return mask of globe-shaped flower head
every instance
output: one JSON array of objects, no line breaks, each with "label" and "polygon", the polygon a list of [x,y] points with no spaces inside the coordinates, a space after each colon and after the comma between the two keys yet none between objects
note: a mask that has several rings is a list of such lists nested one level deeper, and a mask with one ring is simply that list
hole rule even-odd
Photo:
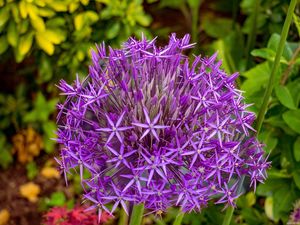
[{"label": "globe-shaped flower head", "polygon": [[[97,50],[92,52],[92,64],[89,69],[89,75],[81,82],[78,77],[72,86],[61,80],[59,87],[66,97],[65,102],[59,105],[58,124],[58,142],[62,144],[60,164],[62,171],[66,174],[74,169],[80,172],[84,191],[84,198],[89,200],[97,207],[113,213],[120,204],[127,213],[130,204],[144,203],[147,209],[159,213],[171,206],[180,206],[183,211],[200,211],[211,198],[217,203],[234,204],[234,199],[238,196],[237,185],[241,177],[249,177],[254,188],[257,182],[262,182],[266,177],[265,171],[268,166],[260,143],[251,135],[253,130],[251,125],[256,116],[247,110],[247,106],[243,100],[242,92],[235,87],[234,81],[239,74],[228,75],[220,68],[221,62],[216,62],[216,54],[209,58],[197,56],[190,60],[182,51],[194,47],[189,42],[189,34],[178,40],[174,34],[170,36],[169,44],[163,47],[157,47],[154,40],[149,41],[144,38],[140,41],[130,38],[121,49],[106,49],[104,44],[97,46]],[[84,168],[90,173],[90,178],[84,179],[82,175]]]}]

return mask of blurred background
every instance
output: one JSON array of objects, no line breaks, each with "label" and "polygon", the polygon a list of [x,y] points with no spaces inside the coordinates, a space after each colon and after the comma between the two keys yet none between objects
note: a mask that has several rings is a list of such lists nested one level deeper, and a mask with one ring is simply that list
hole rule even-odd
[{"label": "blurred background", "polygon": [[[191,34],[193,42],[197,43],[196,48],[186,53],[192,58],[194,54],[209,55],[218,50],[218,56],[223,62],[223,69],[228,73],[241,72],[236,86],[245,91],[246,101],[256,103],[250,108],[257,113],[260,106],[280,38],[280,34],[290,0],[92,0],[0,0],[0,225],[11,224],[93,224],[96,220],[96,214],[83,212],[80,196],[82,191],[79,176],[75,174],[71,177],[71,183],[67,186],[58,172],[54,156],[58,155],[58,147],[51,138],[55,138],[55,123],[56,105],[59,100],[59,93],[56,85],[61,78],[71,82],[77,75],[86,76],[90,60],[90,50],[95,47],[95,43],[103,42],[117,48],[130,36],[141,37],[142,32],[148,38],[158,37],[158,43],[162,45],[166,43],[169,34],[175,32],[180,37],[187,33]],[[300,76],[299,72],[300,58],[299,54],[300,10],[299,3],[293,15],[293,20],[277,74],[275,88],[259,139],[266,144],[265,150],[271,155],[272,167],[269,171],[269,179],[254,192],[250,190],[238,200],[232,224],[258,225],[263,224],[296,224],[297,214],[300,222],[300,202],[295,204],[300,197]],[[224,216],[222,208],[212,205],[199,214],[190,214],[185,216],[183,224],[188,225],[221,224]],[[171,225],[179,209],[173,208],[167,214],[144,217],[144,224]],[[123,212],[118,211],[114,219],[104,215],[102,223],[123,225],[126,218]]]}]

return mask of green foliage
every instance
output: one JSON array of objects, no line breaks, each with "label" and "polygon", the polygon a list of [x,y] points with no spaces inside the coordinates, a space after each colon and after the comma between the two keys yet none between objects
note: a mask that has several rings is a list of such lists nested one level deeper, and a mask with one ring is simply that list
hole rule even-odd
[{"label": "green foliage", "polygon": [[[40,0],[0,1],[0,61],[3,65],[10,60],[15,60],[18,66],[22,65],[21,74],[12,74],[18,80],[26,81],[29,86],[17,85],[8,93],[0,92],[0,167],[6,169],[12,162],[10,139],[15,133],[29,126],[34,127],[43,137],[44,149],[49,154],[55,149],[55,142],[50,139],[55,137],[56,125],[54,119],[57,91],[53,84],[62,78],[69,80],[78,72],[80,76],[87,73],[90,49],[97,43],[104,41],[116,48],[131,35],[140,37],[142,32],[150,38],[153,33],[162,35],[179,30],[191,33],[193,41],[201,47],[192,53],[204,51],[206,56],[215,51],[219,52],[218,58],[222,59],[224,70],[229,73],[240,71],[241,75],[236,83],[245,93],[246,101],[254,104],[251,108],[256,114],[260,109],[264,92],[268,82],[280,39],[280,34],[289,1],[283,0],[222,0],[214,1],[192,0],[149,0],[145,1],[139,0],[54,0],[48,1]],[[300,27],[299,10],[293,14],[294,24],[289,34],[276,76],[276,81],[274,90],[259,138],[266,146],[265,148],[272,162],[272,167],[268,172],[268,178],[265,184],[259,185],[256,193],[250,192],[240,197],[237,202],[238,208],[231,224],[264,225],[286,223],[294,201],[300,198],[300,87],[299,69],[300,65],[299,44]],[[224,213],[219,206],[210,205],[199,214],[191,213],[184,216],[182,225],[222,224]],[[176,27],[160,27],[163,19],[157,19],[150,28],[153,18],[145,12],[147,8],[151,8],[154,14],[167,8],[182,14],[179,18],[184,20],[185,27],[181,30]],[[61,206],[66,204],[71,208],[74,204],[74,199],[68,200],[63,192],[55,192],[50,197],[42,198],[40,208],[44,210],[54,206]],[[172,208],[162,219],[152,217],[153,224],[162,225],[171,224],[179,213],[178,209]],[[31,162],[26,167],[28,179],[33,179],[38,171],[35,163]],[[82,188],[78,173],[72,180],[74,192],[80,195]]]},{"label": "green foliage", "polygon": [[[96,42],[100,42],[101,38],[107,40],[112,44],[118,44],[126,39],[133,34],[140,36],[142,31],[149,36],[149,32],[143,28],[150,25],[151,21],[151,17],[143,12],[142,1],[137,0],[131,1],[114,0],[112,1],[99,0],[93,1],[86,0],[46,1],[41,0],[35,1],[20,0],[19,2],[9,1],[3,4],[0,10],[0,39],[1,41],[0,54],[4,53],[9,49],[13,50],[16,61],[19,62],[23,61],[26,56],[39,55],[38,61],[42,62],[36,66],[49,67],[49,62],[52,67],[56,64],[60,65],[58,71],[62,74],[78,71],[82,72],[86,71],[82,62],[87,62],[90,48]],[[51,77],[49,72],[43,81],[48,81]],[[54,55],[58,56],[58,60],[53,58],[48,57]],[[41,75],[45,75],[45,69]]]},{"label": "green foliage", "polygon": [[0,133],[0,163],[0,167],[6,169],[12,161],[13,159],[11,154],[10,151],[11,146],[7,143],[5,135],[1,132]]},{"label": "green foliage", "polygon": [[26,165],[27,175],[28,179],[32,180],[33,179],[37,176],[38,172],[38,169],[36,163],[33,161],[31,162]]},{"label": "green foliage", "polygon": [[58,206],[67,206],[68,209],[70,209],[74,207],[74,199],[72,199],[68,200],[65,195],[64,192],[60,191],[55,191],[57,192],[53,192],[50,197],[46,197],[41,199],[39,203],[39,210],[41,211],[45,211],[49,209],[50,208]]}]

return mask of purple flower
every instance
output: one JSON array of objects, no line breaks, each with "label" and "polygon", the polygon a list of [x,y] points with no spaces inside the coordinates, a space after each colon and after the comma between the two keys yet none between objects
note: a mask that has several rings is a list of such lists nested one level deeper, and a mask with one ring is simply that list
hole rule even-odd
[{"label": "purple flower", "polygon": [[290,214],[289,221],[288,220],[287,224],[292,225],[300,225],[300,200],[297,200],[295,204],[294,203],[294,208],[292,213]]},{"label": "purple flower", "polygon": [[[222,62],[216,62],[216,54],[209,58],[197,56],[191,61],[183,54],[183,50],[194,47],[189,42],[189,34],[178,40],[174,34],[170,37],[169,44],[163,47],[157,47],[154,40],[148,40],[144,38],[140,41],[130,38],[121,49],[109,49],[107,53],[104,44],[97,46],[97,50],[92,52],[92,64],[89,69],[89,75],[81,82],[78,76],[73,86],[61,80],[59,87],[67,99],[57,107],[60,111],[57,119],[59,126],[57,141],[63,146],[59,163],[61,169],[64,174],[79,170],[84,191],[84,198],[95,204],[90,208],[98,208],[99,212],[103,210],[113,213],[118,206],[122,206],[127,213],[132,204],[142,203],[152,212],[160,213],[172,206],[180,206],[183,211],[200,211],[210,200],[227,205],[234,205],[234,200],[242,193],[238,193],[238,184],[244,176],[249,177],[255,190],[257,182],[263,182],[266,178],[266,170],[269,166],[261,145],[254,136],[251,125],[255,118],[254,114],[246,109],[249,105],[244,104],[242,92],[235,87],[234,80],[238,77],[237,73],[229,76],[220,67]],[[86,179],[82,176],[83,170],[90,172],[90,177]]]}]

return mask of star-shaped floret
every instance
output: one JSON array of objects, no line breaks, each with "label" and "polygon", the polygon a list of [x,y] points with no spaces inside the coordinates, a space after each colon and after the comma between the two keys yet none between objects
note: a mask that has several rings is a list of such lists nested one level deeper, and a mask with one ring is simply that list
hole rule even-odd
[{"label": "star-shaped floret", "polygon": [[184,152],[182,155],[185,156],[193,155],[193,157],[190,165],[190,169],[192,168],[198,157],[200,160],[205,161],[206,159],[203,154],[203,153],[215,148],[216,147],[212,146],[204,147],[203,144],[205,136],[204,134],[203,134],[200,140],[196,142],[192,141],[191,140],[191,144],[193,148],[191,151]]},{"label": "star-shaped floret", "polygon": [[120,134],[120,132],[131,129],[133,128],[131,126],[127,127],[120,127],[122,121],[125,114],[125,112],[123,112],[119,118],[116,123],[113,122],[110,117],[106,114],[105,115],[107,119],[108,123],[111,126],[106,128],[101,128],[95,129],[98,131],[109,132],[110,134],[108,138],[107,139],[106,144],[108,144],[115,135],[116,135],[121,144],[122,142],[123,144],[123,140]]},{"label": "star-shaped floret", "polygon": [[115,168],[118,167],[122,162],[126,167],[130,168],[130,167],[126,159],[126,158],[130,156],[136,152],[136,150],[132,150],[128,152],[124,152],[125,146],[121,144],[120,148],[120,152],[118,152],[113,148],[108,145],[107,146],[107,147],[112,154],[116,156],[106,162],[112,162],[117,164],[115,164]]},{"label": "star-shaped floret", "polygon": [[229,205],[234,207],[235,205],[234,200],[238,198],[242,193],[236,195],[236,188],[239,182],[238,181],[235,183],[229,188],[227,184],[225,182],[224,184],[224,188],[220,191],[223,195],[215,204],[227,203],[228,204],[224,207],[230,206]]},{"label": "star-shaped floret", "polygon": [[211,91],[207,90],[204,94],[201,94],[199,90],[197,93],[197,96],[191,96],[191,98],[197,101],[197,106],[196,106],[194,111],[196,112],[199,108],[203,106],[204,108],[208,107],[214,103],[213,101],[208,100],[208,93]]},{"label": "star-shaped floret", "polygon": [[169,127],[170,126],[161,125],[157,125],[158,122],[160,118],[161,114],[161,112],[159,112],[153,120],[154,121],[151,121],[148,113],[146,109],[147,108],[143,108],[144,114],[145,115],[146,123],[136,123],[138,122],[132,123],[132,124],[139,127],[146,128],[146,129],[140,138],[140,140],[144,138],[150,131],[154,137],[159,141],[159,138],[157,133],[155,129],[164,129]]},{"label": "star-shaped floret", "polygon": [[145,159],[146,165],[135,169],[138,170],[148,170],[150,171],[148,177],[147,185],[148,187],[153,177],[155,172],[166,181],[168,181],[168,180],[165,173],[167,171],[162,168],[167,164],[169,163],[165,162],[162,162],[162,159],[158,156],[152,155],[150,158],[145,155],[144,153],[140,152],[140,153],[143,157]]},{"label": "star-shaped floret", "polygon": [[109,196],[104,196],[100,198],[107,200],[114,201],[116,201],[115,202],[111,210],[111,213],[113,213],[120,203],[127,215],[129,215],[128,208],[126,202],[127,201],[134,201],[136,200],[132,197],[133,196],[125,193],[125,192],[118,190],[118,189],[114,183],[111,184],[111,185],[113,189],[114,193],[113,195],[113,193]]},{"label": "star-shaped floret", "polygon": [[215,119],[216,119],[215,123],[208,123],[211,128],[213,128],[212,132],[210,134],[207,138],[208,139],[212,138],[213,136],[217,135],[219,142],[219,143],[222,148],[223,144],[222,139],[224,134],[232,135],[226,128],[227,124],[226,124],[230,118],[230,116],[228,116],[222,121],[220,121],[220,117],[218,113],[216,113]]}]

